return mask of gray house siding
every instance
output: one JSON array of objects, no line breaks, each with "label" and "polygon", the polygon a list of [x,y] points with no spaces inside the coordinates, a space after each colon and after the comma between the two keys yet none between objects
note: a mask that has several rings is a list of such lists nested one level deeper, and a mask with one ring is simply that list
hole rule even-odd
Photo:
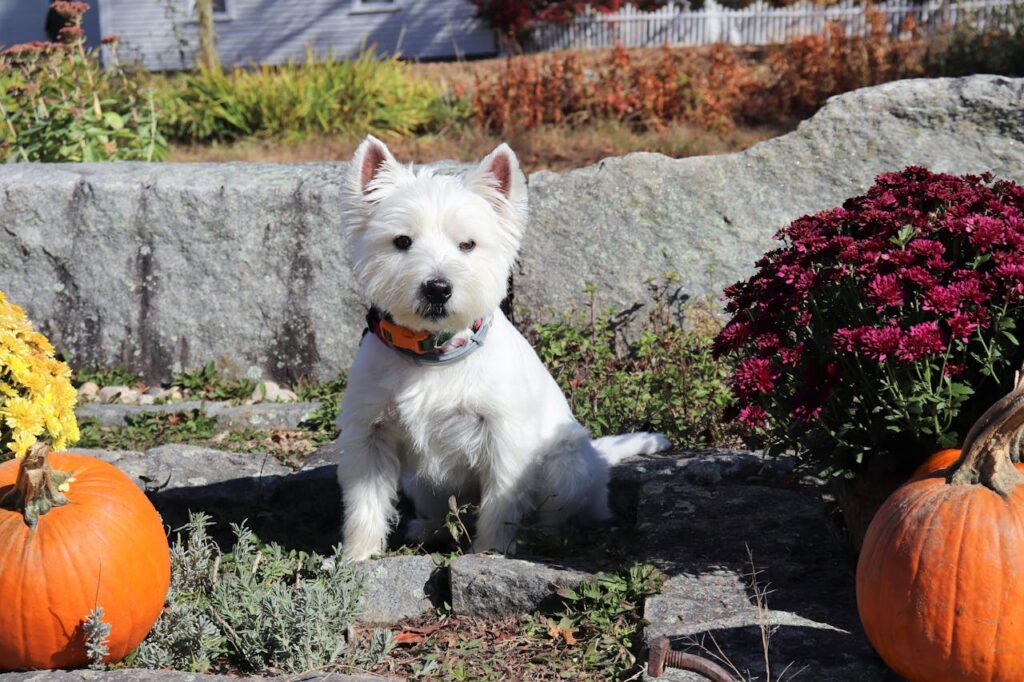
[{"label": "gray house siding", "polygon": [[[303,59],[308,47],[318,55],[350,56],[358,53],[362,45],[374,45],[379,52],[423,59],[489,54],[496,53],[495,36],[488,26],[473,17],[473,6],[466,0],[404,0],[394,9],[369,11],[352,0],[226,0],[226,14],[216,19],[218,48],[223,64],[278,63]],[[122,38],[122,53],[125,58],[139,60],[151,70],[174,70],[192,66],[198,41],[191,0],[100,0],[102,33],[114,33]]]},{"label": "gray house siding", "polygon": [[[0,0],[0,50],[16,44],[34,41],[42,41],[47,39],[44,27],[50,0]],[[86,12],[83,23],[83,27],[86,33],[87,45],[98,45],[100,38],[100,24],[98,11]]]}]

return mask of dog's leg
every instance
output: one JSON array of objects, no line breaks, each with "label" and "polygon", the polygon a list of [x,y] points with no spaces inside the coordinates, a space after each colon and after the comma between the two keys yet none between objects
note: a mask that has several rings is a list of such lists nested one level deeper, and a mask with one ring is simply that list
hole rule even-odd
[{"label": "dog's leg", "polygon": [[342,454],[338,474],[342,490],[344,510],[343,535],[344,544],[343,548],[344,558],[351,560],[362,560],[384,550],[388,531],[395,520],[400,468],[397,439],[378,423],[365,427],[350,423],[340,436]]},{"label": "dog's leg", "polygon": [[523,511],[522,501],[513,489],[499,489],[493,485],[484,490],[477,519],[476,535],[472,547],[473,552],[495,551],[506,554],[514,554],[516,549],[516,535]]}]

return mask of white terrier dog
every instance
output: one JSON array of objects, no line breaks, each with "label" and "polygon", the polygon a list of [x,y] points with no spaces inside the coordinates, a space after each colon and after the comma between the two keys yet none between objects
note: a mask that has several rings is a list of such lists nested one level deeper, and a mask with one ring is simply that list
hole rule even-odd
[{"label": "white terrier dog", "polygon": [[381,141],[369,136],[356,151],[346,185],[345,210],[348,254],[359,286],[371,307],[366,333],[355,357],[338,421],[342,454],[338,473],[344,500],[344,555],[357,561],[384,550],[387,533],[396,520],[395,505],[400,484],[414,503],[417,519],[410,525],[410,538],[424,538],[444,525],[450,495],[480,500],[473,551],[514,552],[517,525],[526,513],[537,512],[542,526],[571,521],[590,525],[611,519],[606,492],[609,465],[628,455],[655,452],[671,446],[665,436],[642,433],[590,440],[587,430],[575,420],[561,391],[530,346],[499,309],[527,221],[527,188],[515,154],[503,143],[470,172],[460,177],[400,165]]}]

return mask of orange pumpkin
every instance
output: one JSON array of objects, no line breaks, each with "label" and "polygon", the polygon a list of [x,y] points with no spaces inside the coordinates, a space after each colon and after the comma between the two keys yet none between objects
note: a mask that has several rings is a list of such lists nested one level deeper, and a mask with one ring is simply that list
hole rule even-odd
[{"label": "orange pumpkin", "polygon": [[100,460],[78,454],[50,454],[46,445],[35,445],[23,459],[0,464],[0,616],[0,670],[77,667],[90,663],[84,645],[82,622],[95,607],[103,607],[103,620],[111,625],[108,661],[118,661],[132,651],[148,633],[163,609],[170,578],[169,550],[161,519],[145,495],[118,469]]},{"label": "orange pumpkin", "polygon": [[[923,463],[917,468],[911,478],[914,479],[947,469],[957,462],[962,452],[960,449],[944,449],[933,454]],[[1019,471],[1024,472],[1024,463],[1019,462],[1014,465]]]},{"label": "orange pumpkin", "polygon": [[1024,425],[1024,382],[1018,382],[1015,390],[987,411],[967,435],[962,453],[946,450],[935,454],[911,480],[887,499],[869,526],[857,566],[857,602],[862,624],[871,643],[892,670],[915,682],[1024,680],[1024,474],[1021,465],[1013,466],[1010,455],[1010,441]]}]

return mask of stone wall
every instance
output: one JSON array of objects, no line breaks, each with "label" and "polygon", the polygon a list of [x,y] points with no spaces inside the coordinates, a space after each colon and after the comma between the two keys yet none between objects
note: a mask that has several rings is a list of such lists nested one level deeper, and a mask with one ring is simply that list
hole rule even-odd
[{"label": "stone wall", "polygon": [[[171,371],[215,360],[237,373],[285,379],[308,375],[326,379],[346,367],[360,338],[364,313],[343,257],[339,188],[346,164],[124,164],[0,165],[0,285],[78,365],[123,363],[152,380],[167,379]],[[867,188],[877,173],[916,164],[948,172],[991,172],[1024,182],[1024,80],[976,75],[972,78],[901,81],[836,97],[796,131],[737,154],[676,160],[656,154],[633,154],[562,174],[541,171],[530,176],[531,221],[516,279],[516,300],[543,314],[585,304],[583,287],[595,284],[600,304],[624,308],[645,299],[644,279],[666,271],[679,271],[685,291],[693,297],[717,296],[723,286],[749,275],[776,230],[800,215],[826,209]]]}]

